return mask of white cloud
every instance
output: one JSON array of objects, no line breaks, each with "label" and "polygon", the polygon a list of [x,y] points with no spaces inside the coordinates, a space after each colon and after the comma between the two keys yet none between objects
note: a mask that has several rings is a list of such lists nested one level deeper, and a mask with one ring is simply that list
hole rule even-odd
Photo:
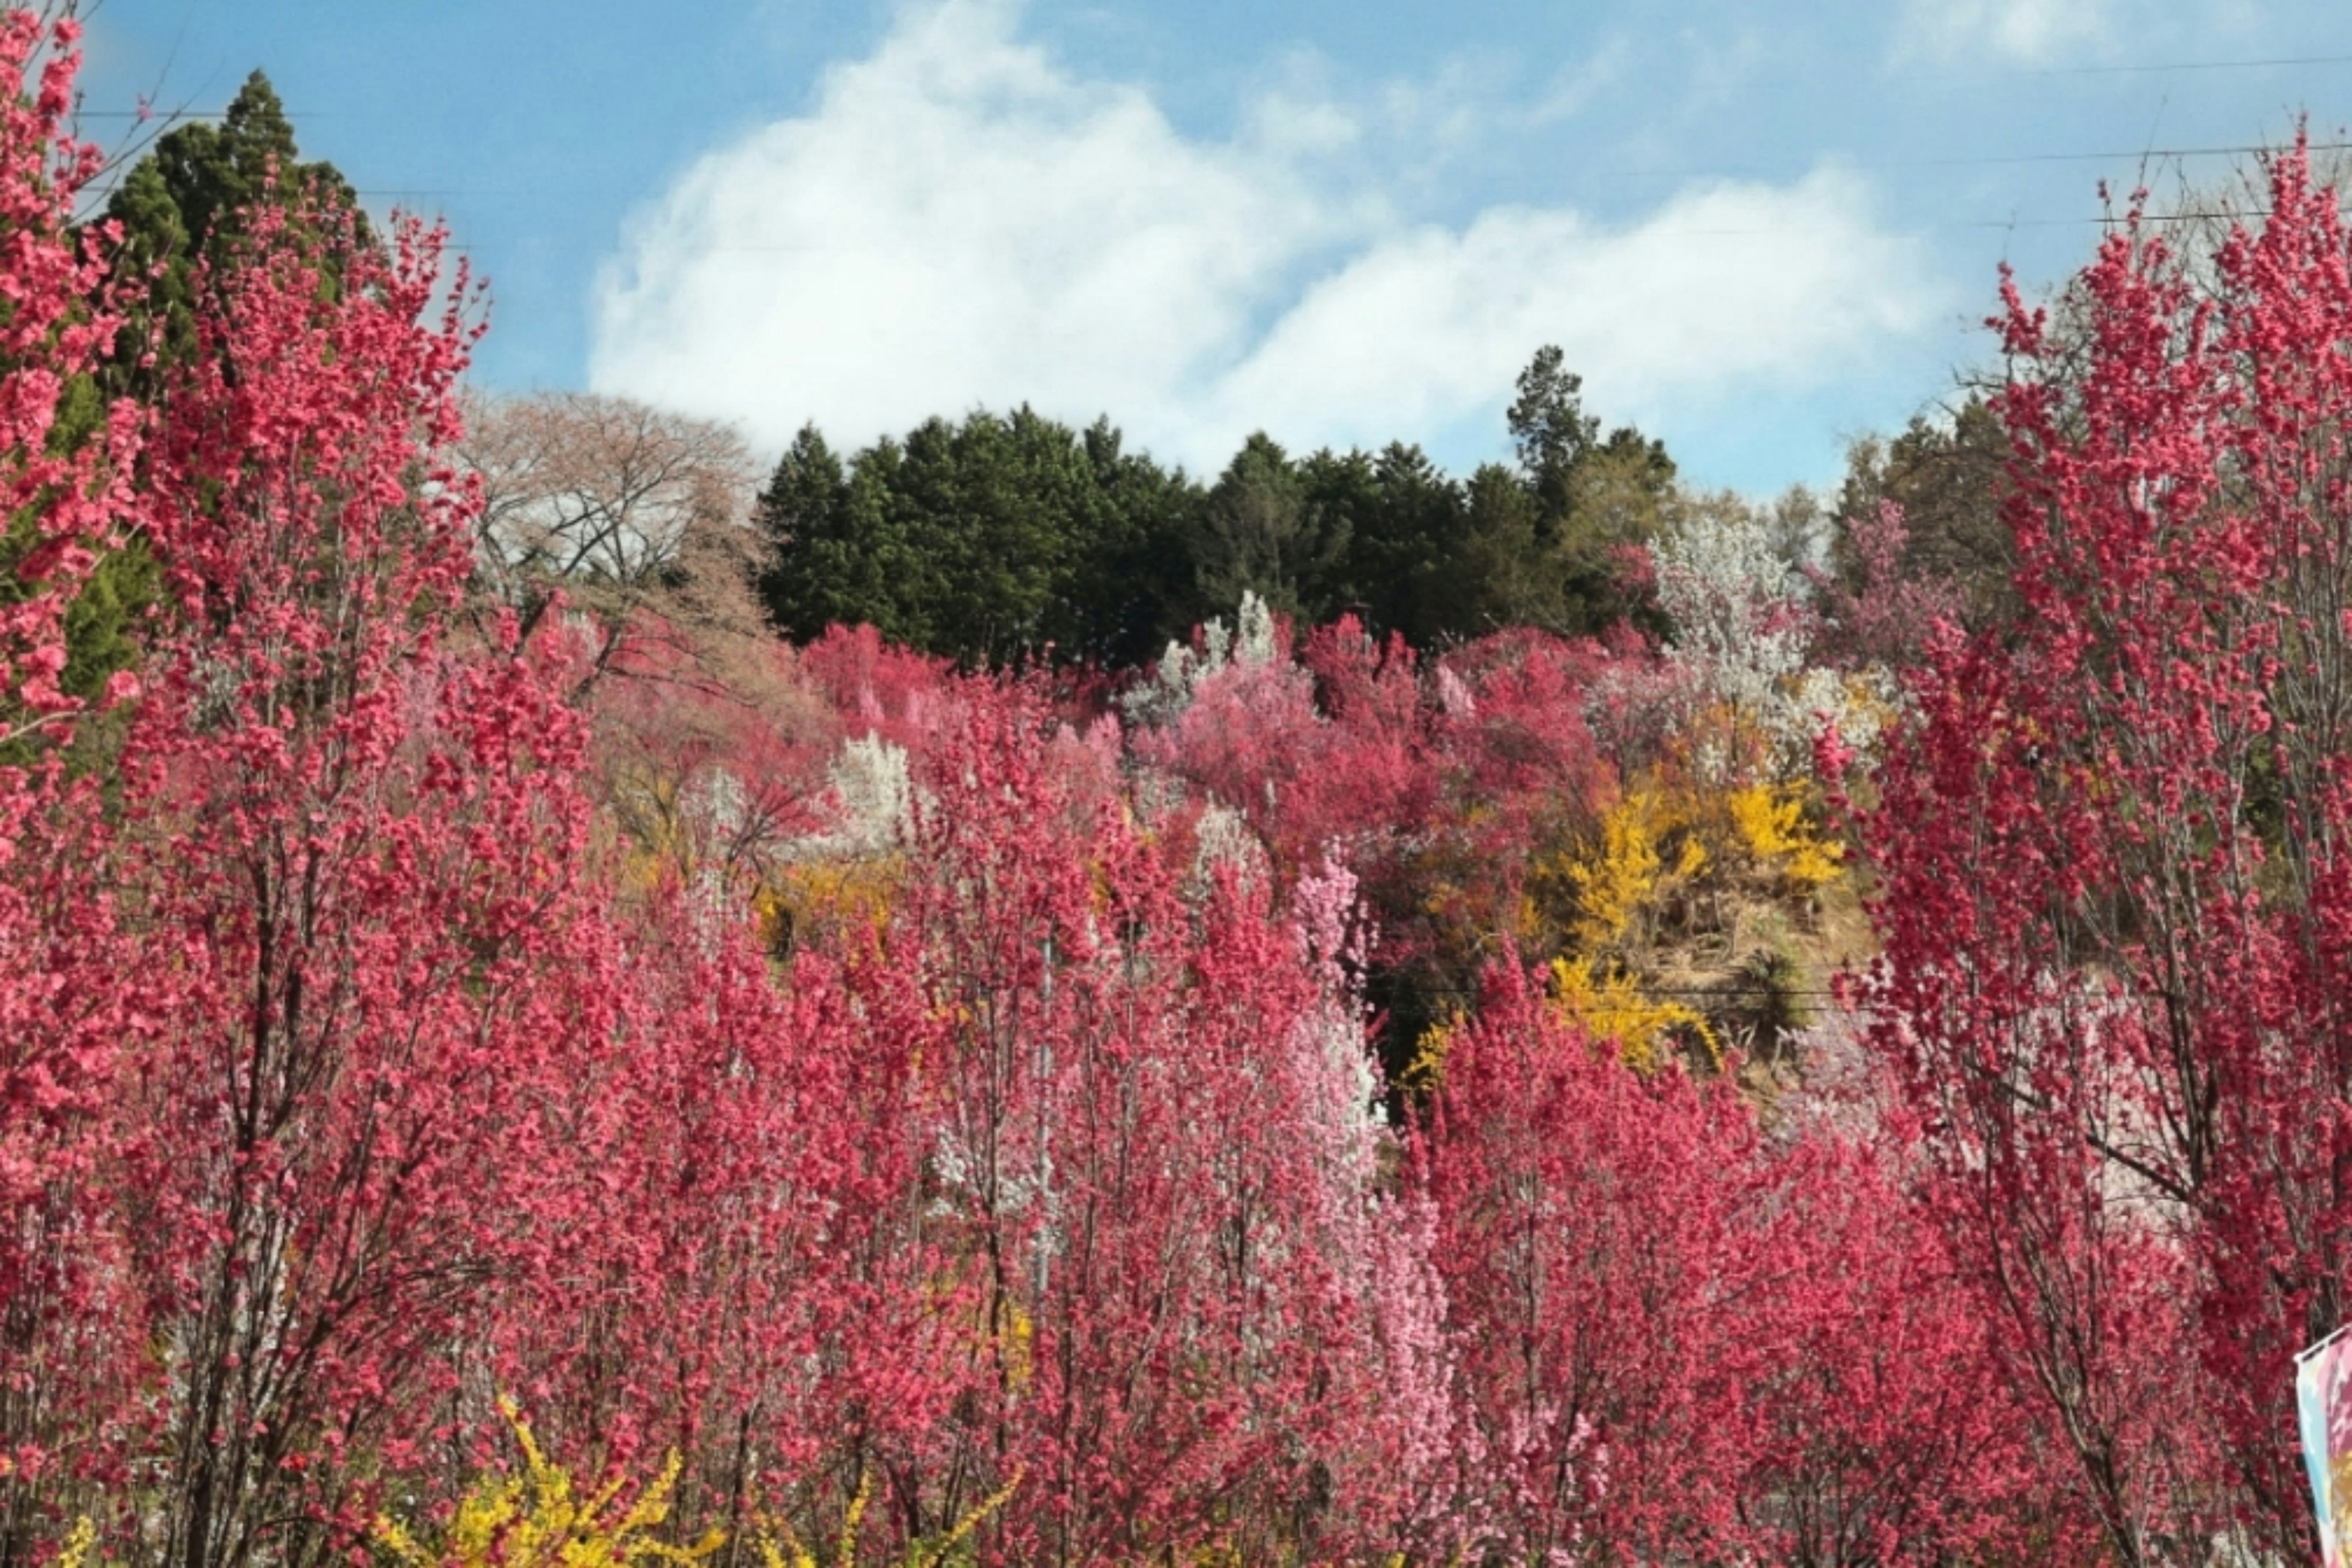
[{"label": "white cloud", "polygon": [[707,155],[635,219],[598,285],[591,380],[599,388],[739,420],[775,447],[812,418],[845,447],[939,414],[1026,403],[1076,422],[1107,411],[1139,443],[1197,468],[1219,466],[1243,433],[1262,425],[1294,444],[1422,437],[1501,409],[1515,373],[1539,342],[1560,342],[1608,415],[1636,417],[1814,380],[1921,326],[1933,308],[1920,251],[1878,226],[1858,181],[1822,173],[1792,185],[1722,184],[1687,191],[1636,224],[1605,226],[1567,208],[1494,207],[1458,227],[1407,225],[1388,191],[1349,187],[1325,160],[1359,143],[1366,116],[1295,69],[1247,108],[1232,140],[1186,137],[1139,87],[1087,80],[1017,34],[1015,0],[947,0],[907,12],[871,57],[828,70],[811,108]]},{"label": "white cloud", "polygon": [[1793,390],[1866,358],[1874,344],[1923,328],[1934,308],[1917,247],[1873,226],[1864,189],[1853,177],[1822,171],[1789,188],[1728,184],[1683,194],[1637,226],[1610,230],[1569,211],[1519,207],[1488,210],[1458,233],[1433,226],[1383,240],[1309,289],[1218,387],[1223,436],[1262,423],[1278,431],[1314,429],[1318,437],[1369,442],[1434,428],[1500,405],[1535,344],[1555,342],[1585,379],[1590,406],[1649,421],[1720,395],[1761,386]]},{"label": "white cloud", "polygon": [[1344,215],[1307,184],[1293,161],[1297,142],[1335,134],[1330,117],[1281,110],[1263,148],[1185,141],[1139,89],[1077,81],[1011,32],[1011,6],[955,0],[907,16],[872,58],[828,71],[812,114],[773,124],[699,161],[661,202],[632,221],[621,258],[599,281],[592,382],[702,412],[736,415],[772,440],[812,416],[838,435],[863,439],[933,413],[1025,399],[1053,409],[1160,410],[1172,392],[1244,349],[1252,316],[1295,258],[1333,236]]},{"label": "white cloud", "polygon": [[1949,58],[1986,50],[2021,64],[2045,64],[2074,47],[2101,44],[2112,35],[2114,0],[1907,0],[1897,35],[1896,57]]}]

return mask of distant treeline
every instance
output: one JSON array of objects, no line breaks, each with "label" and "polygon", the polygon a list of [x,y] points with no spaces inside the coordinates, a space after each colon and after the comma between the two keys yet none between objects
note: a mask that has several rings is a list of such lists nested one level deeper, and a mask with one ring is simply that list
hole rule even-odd
[{"label": "distant treeline", "polygon": [[[892,641],[975,666],[1038,658],[1131,668],[1253,592],[1277,611],[1310,626],[1352,612],[1375,634],[1402,633],[1417,647],[1440,647],[1511,626],[1594,637],[1621,623],[1668,634],[1648,595],[1643,546],[1689,515],[1742,501],[1690,491],[1662,442],[1627,426],[1603,433],[1557,347],[1542,348],[1520,376],[1507,419],[1517,458],[1451,476],[1413,444],[1294,456],[1265,433],[1254,434],[1210,483],[1130,450],[1107,416],[1082,432],[1028,409],[931,420],[844,458],[810,425],[775,468],[755,514],[772,549],[760,593],[778,630],[803,641],[835,624],[871,623]],[[1909,514],[1906,574],[1957,583],[1973,619],[2002,611],[2010,566],[1997,510],[2004,448],[1984,404],[1970,396],[1946,420],[1916,419],[1900,437],[1856,442],[1840,493],[1825,501],[1795,489],[1771,508],[1790,565],[1846,576],[1857,568],[1843,522],[1895,501]]]},{"label": "distant treeline", "polygon": [[779,628],[804,639],[836,623],[870,622],[894,641],[973,664],[1037,657],[1132,666],[1253,590],[1278,611],[1316,624],[1352,611],[1377,633],[1401,632],[1419,646],[1438,646],[1513,625],[1591,634],[1641,610],[1628,553],[1658,531],[1675,489],[1675,468],[1661,442],[1622,426],[1603,437],[1557,349],[1542,349],[1523,374],[1508,418],[1519,461],[1481,466],[1465,479],[1444,472],[1415,445],[1294,457],[1265,434],[1253,435],[1212,483],[1129,450],[1108,418],[1081,432],[1029,410],[927,421],[901,438],[885,438],[845,459],[810,426],[782,458],[761,500],[758,521],[776,547],[761,592]]}]

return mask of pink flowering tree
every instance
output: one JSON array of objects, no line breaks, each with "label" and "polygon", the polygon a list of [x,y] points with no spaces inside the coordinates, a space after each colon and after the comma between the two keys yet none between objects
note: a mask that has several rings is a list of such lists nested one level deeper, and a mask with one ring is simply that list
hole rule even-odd
[{"label": "pink flowering tree", "polygon": [[2352,1259],[2352,1037],[2346,1033],[2346,580],[2352,281],[2336,194],[2315,184],[2300,146],[2270,163],[2268,216],[2205,256],[2180,258],[2136,212],[2115,228],[2077,285],[2086,311],[2074,343],[2008,289],[1999,325],[2014,373],[1997,405],[2015,451],[2004,516],[2017,543],[2022,616],[2004,638],[1942,642],[1916,689],[1922,716],[1890,760],[1871,834],[1887,874],[1882,1044],[1907,1070],[1955,1258],[1972,1279],[2021,1400],[2074,1461],[2074,1485],[2118,1563],[2158,1562],[2224,1532],[2287,1557],[2309,1552],[2309,1505],[2292,1440],[2291,1353],[2344,1321]]},{"label": "pink flowering tree", "polygon": [[1139,833],[1120,795],[1115,736],[1059,737],[1035,689],[969,680],[958,686],[939,733],[915,755],[912,854],[881,940],[893,965],[912,965],[940,1031],[923,1052],[928,1203],[960,1243],[950,1309],[964,1347],[943,1458],[893,1476],[893,1508],[919,1533],[1019,1478],[1021,1503],[982,1527],[992,1552],[1055,1563],[1219,1547],[1245,1552],[1346,1538],[1357,1511],[1343,1487],[1374,1480],[1349,1465],[1379,1416],[1380,1346],[1412,1360],[1406,1325],[1383,1342],[1364,1296],[1378,1131],[1360,1019],[1312,961],[1312,942],[1272,913],[1266,883],[1229,866],[1201,884],[1187,857]]},{"label": "pink flowering tree", "polygon": [[1751,1444],[1740,1392],[1766,1368],[1759,1344],[1737,1330],[1756,1285],[1757,1257],[1738,1216],[1752,1197],[1754,1130],[1745,1110],[1723,1086],[1701,1087],[1672,1069],[1646,1082],[1563,1020],[1512,968],[1496,968],[1476,1016],[1453,1038],[1414,1152],[1417,1170],[1437,1214],[1434,1256],[1447,1297],[1463,1383],[1483,1454],[1476,1503],[1494,1544],[1512,1559],[1645,1557],[1723,1551],[1737,1535],[1737,1472]]},{"label": "pink flowering tree", "polygon": [[119,1474],[123,1446],[85,1424],[90,1405],[117,1410],[134,1423],[130,1382],[146,1322],[121,1268],[128,1239],[106,1203],[125,1151],[110,1112],[124,1054],[153,1021],[137,995],[112,982],[128,962],[118,910],[96,874],[107,850],[105,818],[93,786],[66,779],[58,757],[83,704],[59,686],[68,660],[67,614],[102,552],[120,541],[138,433],[134,410],[100,405],[94,387],[121,323],[105,289],[104,232],[73,236],[69,216],[99,159],[64,132],[78,59],[76,28],[15,10],[0,16],[0,275],[8,300],[0,335],[0,740],[12,761],[0,767],[0,1563],[26,1562],[60,1515]]}]

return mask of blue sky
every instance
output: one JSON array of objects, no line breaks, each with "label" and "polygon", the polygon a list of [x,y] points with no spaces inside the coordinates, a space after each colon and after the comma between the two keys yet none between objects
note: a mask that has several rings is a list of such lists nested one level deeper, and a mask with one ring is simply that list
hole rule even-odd
[{"label": "blue sky", "polygon": [[[591,386],[737,420],[768,451],[811,418],[843,446],[940,414],[1024,402],[1078,423],[1104,412],[1162,458],[1213,469],[1252,427],[1297,447],[1413,439],[1457,468],[1503,454],[1510,381],[1538,343],[1561,342],[1597,414],[1662,435],[1694,479],[1762,493],[1834,479],[1848,437],[1898,426],[1986,353],[1981,328],[2004,258],[2034,287],[2061,279],[2095,243],[2099,181],[2131,185],[2144,150],[2227,149],[2282,138],[2307,110],[2315,141],[2340,142],[2352,117],[2352,7],[2313,0],[1893,0],[1864,5],[1664,0],[1433,5],[1391,0],[106,0],[92,17],[86,103],[101,141],[137,98],[216,110],[255,65],[270,72],[308,155],[332,158],[371,201],[443,213],[495,299],[476,379],[496,388]],[[2216,182],[2232,160],[2201,152],[2163,168]]]}]

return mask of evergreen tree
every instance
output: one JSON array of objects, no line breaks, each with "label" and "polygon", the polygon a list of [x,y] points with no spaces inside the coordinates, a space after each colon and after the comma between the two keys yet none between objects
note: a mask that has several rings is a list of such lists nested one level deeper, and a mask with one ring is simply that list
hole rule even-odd
[{"label": "evergreen tree", "polygon": [[1972,395],[1961,402],[1948,422],[1916,416],[1902,433],[1889,439],[1864,437],[1850,449],[1846,478],[1838,498],[1830,566],[1843,583],[1856,584],[1863,562],[1852,532],[1853,522],[1874,519],[1883,501],[1901,506],[1906,538],[1899,570],[1906,580],[1949,583],[1959,590],[1966,617],[1973,628],[2006,624],[2021,609],[2012,584],[2017,563],[2012,538],[2001,521],[2000,508],[2009,485],[2010,441],[1984,399]]},{"label": "evergreen tree", "polygon": [[774,554],[761,586],[772,621],[788,636],[806,640],[834,624],[870,623],[894,641],[977,666],[1039,658],[1127,664],[1150,657],[1161,637],[1188,628],[1190,557],[1183,547],[1200,500],[1184,477],[1123,450],[1118,432],[1103,420],[1082,435],[1024,406],[1007,417],[980,411],[959,424],[934,417],[898,440],[886,438],[842,463],[813,426],[803,430],[776,468],[757,511]]},{"label": "evergreen tree", "polygon": [[1532,623],[1570,635],[1595,635],[1629,617],[1658,629],[1626,573],[1625,555],[1657,536],[1675,489],[1675,468],[1662,442],[1630,426],[1619,426],[1601,438],[1600,420],[1582,407],[1580,377],[1566,370],[1559,348],[1545,344],[1517,379],[1517,397],[1506,415],[1526,483],[1536,500],[1535,551],[1525,565],[1540,585],[1528,602]]},{"label": "evergreen tree", "polygon": [[1066,631],[1056,646],[1067,656],[1091,658],[1109,668],[1134,667],[1159,654],[1168,639],[1183,636],[1200,617],[1193,604],[1194,585],[1186,543],[1201,526],[1203,494],[1181,470],[1163,468],[1146,455],[1125,452],[1120,433],[1104,417],[1085,432],[1084,446],[1104,508],[1102,528],[1074,566]]},{"label": "evergreen tree", "polygon": [[1433,610],[1454,635],[1468,637],[1517,626],[1554,626],[1559,620],[1555,585],[1538,566],[1545,548],[1539,498],[1508,467],[1492,463],[1481,465],[1461,487],[1461,532],[1455,553],[1459,565],[1436,589]]},{"label": "evergreen tree", "polygon": [[1204,605],[1213,607],[1238,605],[1244,591],[1254,593],[1277,614],[1315,621],[1332,607],[1336,591],[1345,580],[1351,542],[1349,518],[1343,510],[1312,504],[1302,474],[1281,446],[1262,431],[1250,436],[1210,491],[1192,545],[1196,585]]},{"label": "evergreen tree", "polygon": [[1658,537],[1673,510],[1677,492],[1677,469],[1660,441],[1622,426],[1580,461],[1572,478],[1570,511],[1551,542],[1549,569],[1557,584],[1558,602],[1547,628],[1570,635],[1597,636],[1613,625],[1630,621],[1655,636],[1664,625],[1627,563],[1629,552],[1637,552]]},{"label": "evergreen tree", "polygon": [[1370,631],[1433,647],[1516,625],[1591,636],[1633,615],[1657,630],[1636,585],[1638,548],[1656,535],[1675,498],[1675,469],[1662,443],[1622,426],[1606,436],[1579,401],[1580,383],[1547,347],[1522,376],[1510,416],[1521,466],[1489,465],[1465,481],[1444,472],[1419,446],[1398,442],[1375,452],[1323,449],[1296,459],[1265,431],[1252,434],[1209,488],[1126,447],[1107,418],[1080,434],[1024,406],[1006,416],[978,411],[959,423],[937,418],[843,459],[810,426],[776,467],[758,511],[774,559],[761,585],[772,622],[789,637],[811,639],[834,624],[870,623],[893,641],[974,666],[1045,657],[1120,668],[1142,663],[1210,617],[1231,615],[1245,592],[1304,626],[1354,613]]},{"label": "evergreen tree", "polygon": [[1462,599],[1466,575],[1475,568],[1462,552],[1464,514],[1459,486],[1433,465],[1419,447],[1392,442],[1372,459],[1370,506],[1354,519],[1351,574],[1368,626],[1376,633],[1401,632],[1418,646],[1433,646],[1469,629],[1449,611],[1448,601]]},{"label": "evergreen tree", "polygon": [[1517,382],[1517,397],[1507,411],[1507,421],[1522,467],[1542,504],[1542,514],[1549,525],[1556,526],[1570,508],[1573,474],[1599,440],[1599,421],[1581,408],[1581,377],[1565,369],[1563,353],[1555,344],[1540,347]]},{"label": "evergreen tree", "polygon": [[[123,324],[115,354],[66,390],[52,440],[77,447],[99,429],[109,398],[125,395],[151,401],[173,366],[195,352],[196,289],[201,262],[223,263],[256,205],[275,191],[281,206],[299,197],[317,201],[315,211],[348,213],[356,241],[368,243],[368,230],[351,187],[331,163],[300,163],[291,125],[266,76],[256,70],[234,98],[217,126],[194,121],[164,133],[112,193],[105,215],[121,225],[122,240],[109,270]],[[148,542],[133,531],[102,552],[65,614],[68,661],[58,679],[61,689],[86,701],[95,698],[112,675],[137,663],[139,627],[159,598],[160,580]],[[14,602],[27,591],[9,567],[34,542],[21,518],[0,539],[0,604]],[[93,763],[111,750],[120,725],[104,716],[80,729],[76,742],[78,764]],[[0,751],[0,759],[21,762],[41,741],[31,735]]]},{"label": "evergreen tree", "polygon": [[[201,263],[221,264],[249,227],[249,215],[265,199],[283,208],[314,200],[318,213],[347,216],[361,244],[368,243],[368,227],[352,188],[331,162],[301,162],[292,127],[266,74],[256,69],[233,98],[217,125],[195,121],[166,132],[132,168],[109,201],[106,216],[122,225],[122,247],[114,268],[117,278],[150,277],[146,302],[130,312],[130,333],[158,332],[158,365],[184,358],[193,349],[195,281]],[[123,389],[142,395],[152,391],[160,369],[138,373],[136,354],[126,359]]]}]

